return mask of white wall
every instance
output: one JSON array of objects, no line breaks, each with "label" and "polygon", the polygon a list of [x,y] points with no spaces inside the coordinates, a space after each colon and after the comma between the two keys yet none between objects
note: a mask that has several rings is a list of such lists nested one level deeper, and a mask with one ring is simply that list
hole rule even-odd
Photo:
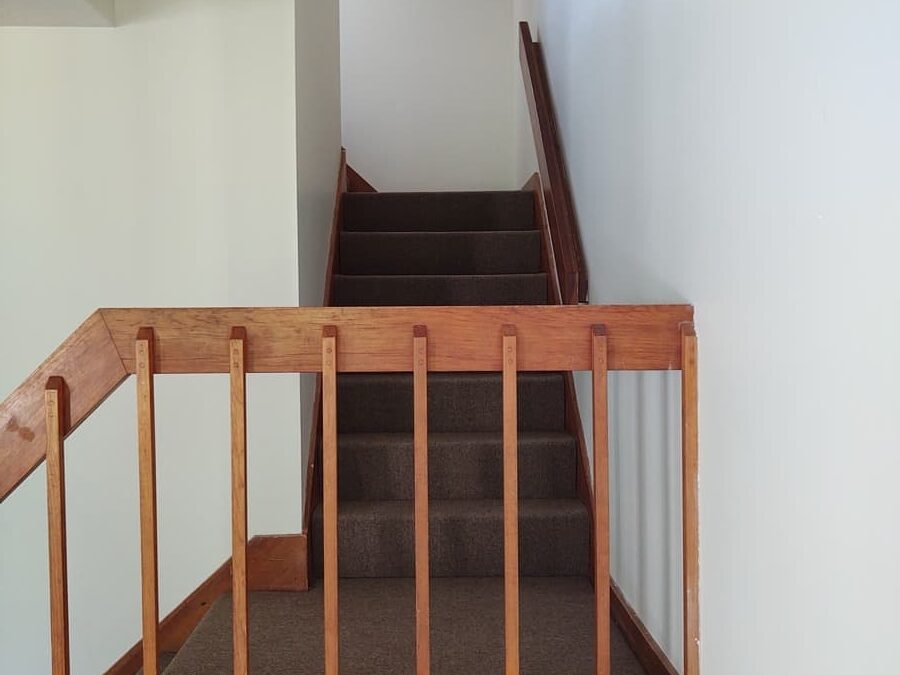
[{"label": "white wall", "polygon": [[[0,340],[0,396],[6,396],[90,312],[98,306],[295,305],[298,297],[293,14],[293,0],[231,0],[213,3],[196,0],[118,1],[119,29],[0,29],[0,312],[5,321]],[[67,447],[69,547],[73,674],[101,673],[139,638],[139,555],[134,383],[129,380],[72,438]],[[157,383],[161,609],[164,615],[229,555],[229,467],[227,377],[161,377]],[[41,467],[0,508],[0,673],[49,673],[46,549],[45,474]],[[300,531],[299,390],[296,377],[250,377],[250,520],[253,533]]]},{"label": "white wall", "polygon": [[[340,37],[338,0],[296,0],[295,12],[296,26],[297,163],[298,193],[300,304],[306,306],[322,305],[325,273],[333,216],[341,147]],[[313,408],[315,375],[303,375],[301,384],[302,460],[305,468],[309,450],[309,430]]]},{"label": "white wall", "polygon": [[379,190],[464,189],[518,189],[515,172],[514,82],[510,76],[516,56],[512,0],[341,0],[343,136],[350,164]]},{"label": "white wall", "polygon": [[0,26],[67,26],[90,27],[109,27],[115,25],[115,0],[0,0]]},{"label": "white wall", "polygon": [[[891,0],[710,0],[676,4],[659,0],[556,0],[535,3],[591,273],[592,302],[690,301],[696,305],[700,347],[701,656],[703,672],[714,675],[894,673],[900,652],[897,636],[900,497],[895,485],[900,468],[900,404],[896,391],[900,368],[900,275],[896,261],[900,215],[900,79],[900,45],[896,38],[900,6]],[[631,549],[615,553],[617,577],[646,614],[658,638],[681,660],[675,641],[671,549],[681,536],[675,521],[665,519],[678,468],[668,412],[678,407],[671,383],[649,375],[621,377],[614,386],[618,537]],[[638,482],[667,488],[662,496],[635,497]],[[668,588],[650,580],[667,565]]]}]

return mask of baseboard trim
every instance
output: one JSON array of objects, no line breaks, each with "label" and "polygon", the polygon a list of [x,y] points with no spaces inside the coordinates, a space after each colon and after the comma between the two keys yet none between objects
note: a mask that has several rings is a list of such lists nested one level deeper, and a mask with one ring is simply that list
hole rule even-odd
[{"label": "baseboard trim", "polygon": [[[248,543],[247,559],[248,569],[248,589],[252,591],[304,591],[308,589],[308,556],[307,537],[302,534],[286,535],[267,535],[253,537]],[[231,590],[231,561],[229,558],[161,621],[159,628],[159,652],[177,652],[183,645],[216,600]],[[135,675],[142,667],[142,641],[138,642],[106,671],[104,675]]]},{"label": "baseboard trim", "polygon": [[612,618],[624,634],[625,638],[647,675],[680,675],[640,619],[634,609],[629,605],[621,591],[615,583],[610,582],[610,611]]}]

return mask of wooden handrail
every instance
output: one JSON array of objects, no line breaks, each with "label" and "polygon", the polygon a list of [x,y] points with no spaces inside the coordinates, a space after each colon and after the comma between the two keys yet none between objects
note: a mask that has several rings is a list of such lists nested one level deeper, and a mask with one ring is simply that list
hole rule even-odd
[{"label": "wooden handrail", "polygon": [[544,61],[539,43],[533,41],[528,22],[520,22],[520,59],[539,170],[542,198],[542,206],[546,211],[552,237],[552,258],[558,279],[564,305],[588,301],[588,276],[574,209],[573,201],[561,144]]},{"label": "wooden handrail", "polygon": [[324,325],[353,328],[346,333],[337,367],[340,372],[410,371],[411,357],[407,345],[414,326],[423,323],[436,331],[429,343],[429,369],[436,371],[500,371],[501,359],[494,347],[504,324],[516,324],[521,338],[519,369],[533,371],[590,370],[591,364],[590,343],[580,339],[580,332],[599,322],[608,328],[610,370],[678,370],[681,366],[680,324],[694,320],[690,305],[598,306],[323,308],[102,309],[95,312],[18,388],[0,404],[0,502],[45,458],[46,440],[43,405],[45,383],[50,376],[64,377],[70,393],[70,420],[67,436],[135,370],[134,337],[141,326],[153,326],[156,340],[156,374],[229,373],[229,327],[245,326],[249,337],[246,372],[321,372],[320,336]]},{"label": "wooden handrail", "polygon": [[[337,466],[337,374],[341,372],[413,372],[414,378],[416,629],[418,675],[429,673],[427,406],[427,372],[502,371],[503,394],[504,614],[507,675],[519,673],[518,495],[517,490],[517,374],[521,371],[593,371],[595,582],[597,586],[597,675],[609,675],[608,426],[607,371],[681,369],[683,386],[682,413],[684,504],[685,662],[687,675],[698,675],[697,399],[696,346],[691,306],[554,306],[528,307],[282,308],[100,310],[0,407],[0,422],[6,428],[0,457],[13,472],[3,479],[13,487],[33,466],[36,441],[48,456],[48,507],[50,515],[51,604],[54,675],[68,672],[68,630],[66,618],[63,440],[73,427],[70,410],[91,411],[119,384],[116,372],[136,373],[141,522],[143,672],[158,673],[159,642],[154,396],[154,379],[159,373],[231,373],[234,673],[245,673],[249,670],[247,613],[246,374],[256,372],[313,372],[322,374],[322,395],[325,606],[325,673],[339,673]],[[11,433],[16,421],[42,414],[46,417],[43,433]],[[35,393],[29,382],[56,369],[70,374],[79,387],[70,389],[63,377],[52,373],[45,390]],[[84,344],[93,345],[101,367],[97,376],[107,390],[89,377],[94,355]],[[118,369],[108,358],[112,351],[118,356]]]}]

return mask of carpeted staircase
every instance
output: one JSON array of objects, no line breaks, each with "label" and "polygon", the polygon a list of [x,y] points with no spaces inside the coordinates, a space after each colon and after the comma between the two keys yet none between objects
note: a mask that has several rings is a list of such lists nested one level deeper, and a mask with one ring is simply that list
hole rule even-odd
[{"label": "carpeted staircase", "polygon": [[[472,193],[352,193],[344,196],[338,270],[333,279],[334,304],[348,306],[539,304],[547,302],[547,279],[541,268],[541,238],[534,221],[533,195],[528,192],[476,192]],[[372,675],[414,673],[412,377],[408,374],[343,374],[338,381],[339,470],[339,554],[342,672]],[[498,373],[435,374],[428,378],[430,523],[433,673],[471,675],[503,672],[501,380]],[[519,376],[519,457],[522,672],[534,675],[593,673],[593,591],[589,582],[589,517],[576,492],[577,442],[565,430],[564,380],[561,374],[524,373]],[[251,665],[254,673],[303,675],[322,672],[322,582],[316,581],[306,594],[251,593]],[[165,672],[169,675],[231,672],[230,602],[227,598],[216,604]],[[643,673],[619,634],[613,629],[614,675]],[[310,542],[313,577],[321,579],[322,508],[314,513]]]}]

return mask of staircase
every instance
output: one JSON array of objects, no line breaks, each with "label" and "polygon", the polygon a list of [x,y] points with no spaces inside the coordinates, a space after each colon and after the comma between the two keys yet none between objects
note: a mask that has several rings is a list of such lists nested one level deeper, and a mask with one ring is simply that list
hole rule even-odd
[{"label": "staircase", "polygon": [[[533,193],[519,191],[454,193],[346,193],[343,198],[338,262],[332,280],[332,304],[344,306],[452,305],[528,305],[548,302],[548,280],[542,264],[541,235],[535,222]],[[399,373],[353,374],[338,376],[339,556],[342,672],[373,675],[415,672],[412,375]],[[465,675],[503,672],[503,545],[501,378],[497,373],[429,373],[428,390],[432,672]],[[561,373],[521,373],[518,380],[521,613],[522,673],[594,673],[593,590],[589,582],[590,520],[576,488],[578,452],[575,438],[565,431],[565,387]],[[253,593],[250,602],[251,673],[323,673],[322,596],[322,506],[313,513],[311,532],[312,589],[307,593]],[[194,675],[231,672],[231,603],[227,596],[216,603],[167,668],[166,675]],[[613,674],[644,673],[615,628],[612,637]]]}]

